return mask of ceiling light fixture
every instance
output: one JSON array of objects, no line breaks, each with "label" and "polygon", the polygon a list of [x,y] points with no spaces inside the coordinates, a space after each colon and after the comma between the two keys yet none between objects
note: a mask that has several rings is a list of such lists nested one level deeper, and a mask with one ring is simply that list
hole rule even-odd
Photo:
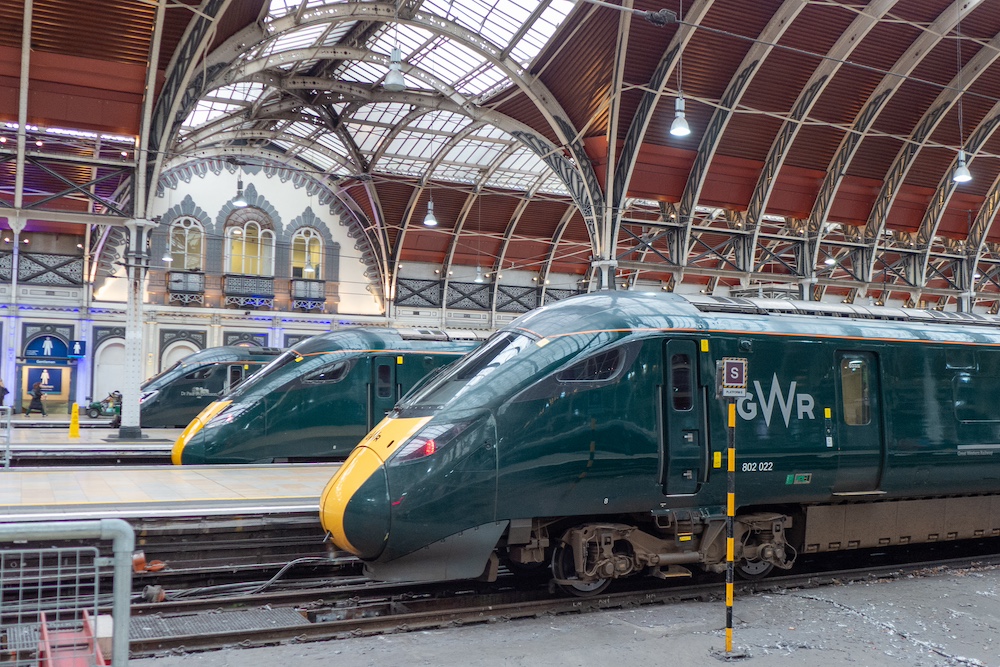
[{"label": "ceiling light fixture", "polygon": [[395,93],[404,91],[406,88],[405,80],[401,71],[401,52],[398,46],[393,48],[389,70],[384,80],[383,85],[384,90]]},{"label": "ceiling light fixture", "polygon": [[961,29],[961,13],[956,25],[956,54],[958,94],[958,120],[960,137],[958,157],[952,178],[955,183],[965,183],[972,180],[972,175],[967,166],[966,155],[964,148],[963,105],[964,91],[962,87]]},{"label": "ceiling light fixture", "polygon": [[389,70],[383,82],[383,88],[388,92],[396,93],[403,92],[406,88],[406,83],[401,71],[401,51],[399,47],[398,16],[394,16],[395,44],[391,54]]},{"label": "ceiling light fixture", "polygon": [[247,207],[248,203],[244,196],[243,182],[242,182],[241,173],[238,179],[236,196],[232,202],[232,206],[239,208]]},{"label": "ceiling light fixture", "polygon": [[168,264],[172,263],[173,259],[171,253],[168,251],[166,251],[161,259],[161,261]]},{"label": "ceiling light fixture", "polygon": [[[675,101],[675,115],[669,131],[672,136],[679,137],[685,137],[690,135],[691,131],[685,115],[685,100],[683,95],[682,74],[682,54],[683,48],[678,53],[677,75],[678,85],[678,96]],[[682,13],[678,14],[678,22],[682,21]],[[680,10],[682,12],[683,2],[679,0]]]},{"label": "ceiling light fixture", "polygon": [[427,227],[435,227],[439,224],[434,214],[434,208],[432,196],[431,196],[428,202],[427,212],[423,220],[423,225]]}]

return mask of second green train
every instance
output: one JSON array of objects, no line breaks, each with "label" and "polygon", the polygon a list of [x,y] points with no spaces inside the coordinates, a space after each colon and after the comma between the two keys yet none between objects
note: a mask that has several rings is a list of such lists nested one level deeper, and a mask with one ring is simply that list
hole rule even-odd
[{"label": "second green train", "polygon": [[198,464],[320,461],[345,458],[370,429],[376,425],[404,394],[425,377],[479,346],[476,340],[458,340],[455,336],[438,330],[414,329],[356,328],[314,336],[289,349],[225,397],[208,405],[187,427],[173,446],[172,461],[176,464]]}]

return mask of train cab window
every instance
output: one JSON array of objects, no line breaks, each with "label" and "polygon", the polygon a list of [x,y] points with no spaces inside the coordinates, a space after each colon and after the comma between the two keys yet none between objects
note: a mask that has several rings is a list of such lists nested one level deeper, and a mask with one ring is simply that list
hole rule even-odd
[{"label": "train cab window", "polygon": [[871,406],[869,372],[869,367],[865,360],[854,357],[846,356],[841,359],[840,367],[842,396],[845,424],[850,425],[868,425],[871,421]]},{"label": "train cab window", "polygon": [[243,365],[231,365],[229,368],[229,387],[231,388],[236,386],[243,378]]},{"label": "train cab window", "polygon": [[305,377],[303,381],[307,383],[335,383],[340,381],[346,376],[350,366],[348,361],[341,360],[323,367]]},{"label": "train cab window", "polygon": [[389,398],[392,394],[392,388],[391,367],[388,365],[380,365],[377,369],[377,396],[380,398]]},{"label": "train cab window", "polygon": [[198,369],[184,376],[187,380],[198,380],[207,378],[211,374],[215,367],[210,365]]},{"label": "train cab window", "polygon": [[623,355],[621,350],[616,348],[594,355],[583,360],[558,374],[556,379],[560,382],[593,382],[609,380],[615,375],[621,366]]},{"label": "train cab window", "polygon": [[670,387],[673,410],[678,411],[688,411],[692,409],[693,405],[692,366],[691,358],[685,354],[674,354],[671,358],[671,387]]}]

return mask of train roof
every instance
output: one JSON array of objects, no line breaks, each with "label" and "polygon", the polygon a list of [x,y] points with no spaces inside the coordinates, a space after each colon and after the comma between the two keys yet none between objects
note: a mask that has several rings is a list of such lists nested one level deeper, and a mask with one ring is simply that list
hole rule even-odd
[{"label": "train roof", "polygon": [[278,356],[283,350],[279,348],[269,347],[220,346],[205,349],[195,352],[181,359],[180,363],[184,366],[189,366],[193,364],[214,363],[234,361],[264,359]]},{"label": "train roof", "polygon": [[988,344],[1000,344],[1000,317],[978,314],[770,299],[737,298],[650,292],[606,291],[571,297],[550,306],[527,313],[510,324],[508,328],[528,330],[542,336],[610,330],[641,332],[667,329],[711,332],[777,333],[809,336],[896,340],[931,340]]},{"label": "train roof", "polygon": [[293,346],[296,351],[303,353],[348,349],[370,349],[437,350],[467,350],[469,342],[481,340],[487,336],[483,333],[471,331],[447,331],[436,329],[420,328],[353,327],[320,334],[304,340]]}]

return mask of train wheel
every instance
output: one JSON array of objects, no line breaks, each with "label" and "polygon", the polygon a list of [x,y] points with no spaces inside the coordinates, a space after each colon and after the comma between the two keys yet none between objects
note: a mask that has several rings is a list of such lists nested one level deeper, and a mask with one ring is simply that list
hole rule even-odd
[{"label": "train wheel", "polygon": [[735,571],[742,579],[752,581],[762,579],[768,575],[774,568],[774,564],[764,561],[752,561],[742,560],[735,565]]},{"label": "train wheel", "polygon": [[606,590],[611,583],[611,579],[600,579],[592,581],[583,581],[577,579],[572,551],[563,545],[559,545],[553,550],[552,565],[552,571],[554,578],[558,581],[557,586],[562,590],[572,595],[582,597],[594,596]]}]

